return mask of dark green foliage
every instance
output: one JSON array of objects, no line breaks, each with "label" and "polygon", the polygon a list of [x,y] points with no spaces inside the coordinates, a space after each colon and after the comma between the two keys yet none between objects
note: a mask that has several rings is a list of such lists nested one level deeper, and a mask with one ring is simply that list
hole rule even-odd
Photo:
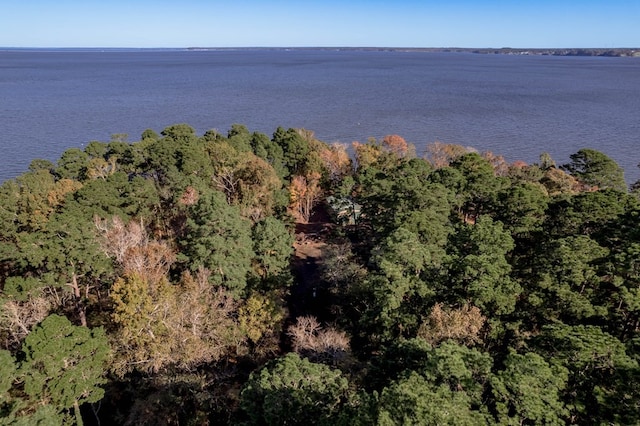
[{"label": "dark green foliage", "polygon": [[377,408],[378,412],[376,424],[383,426],[400,425],[449,425],[453,426],[464,425],[476,425],[487,424],[488,417],[480,411],[471,408],[471,400],[465,392],[453,390],[445,384],[436,385],[416,373],[412,373],[406,378],[398,381],[382,391]]},{"label": "dark green foliage", "polygon": [[400,227],[388,237],[382,244],[373,251],[371,261],[379,272],[370,274],[363,284],[369,293],[367,307],[362,310],[358,328],[362,334],[370,334],[370,340],[388,341],[396,338],[402,334],[415,334],[420,323],[420,314],[429,303],[434,293],[433,285],[427,280],[429,269],[437,266],[442,260],[443,253],[420,242],[417,235]]},{"label": "dark green foliage", "polygon": [[293,235],[283,222],[273,217],[268,217],[254,225],[252,233],[253,246],[255,254],[255,265],[260,275],[264,278],[275,276],[287,270],[290,264],[290,259],[293,253]]},{"label": "dark green foliage", "polygon": [[[565,367],[569,372],[569,377],[563,398],[576,422],[616,423],[624,418],[638,420],[637,400],[630,400],[628,381],[631,375],[636,376],[638,371],[638,362],[627,354],[624,345],[617,339],[595,326],[569,326],[560,323],[546,327],[541,335],[533,342],[543,356],[550,361],[550,364]],[[615,398],[619,398],[614,408],[610,404]]]},{"label": "dark green foliage", "polygon": [[6,404],[9,398],[8,392],[11,388],[17,376],[17,367],[14,360],[9,351],[4,350],[0,350],[0,406]]},{"label": "dark green foliage", "polygon": [[366,389],[370,391],[374,390],[379,391],[391,383],[412,371],[417,371],[422,372],[432,354],[433,347],[424,340],[419,338],[405,339],[401,338],[392,342],[382,351],[380,355],[371,358],[369,373],[365,381]]},{"label": "dark green foliage", "polygon": [[260,370],[252,373],[241,394],[241,406],[248,419],[247,424],[258,425],[281,425],[285,424],[298,425],[330,425],[340,409],[341,404],[348,391],[348,382],[338,370],[333,370],[323,364],[315,364],[295,354],[289,354],[268,364]]},{"label": "dark green foliage", "polygon": [[560,167],[568,172],[585,184],[602,189],[614,189],[623,192],[627,192],[627,187],[625,182],[623,169],[613,160],[603,153],[593,149],[584,148],[570,156],[571,162]]},{"label": "dark green foliage", "polygon": [[252,261],[255,257],[251,237],[251,222],[241,217],[239,210],[234,206],[229,206],[221,192],[211,191],[202,195],[199,201],[190,210],[186,226],[186,233],[180,244],[186,260],[194,272],[202,265],[212,272],[210,279],[213,284],[222,285],[239,296],[246,286],[248,277],[252,270],[251,265]]},{"label": "dark green foliage", "polygon": [[160,139],[160,136],[152,129],[145,129],[141,135],[141,140],[145,140],[149,139],[152,140],[156,140]]},{"label": "dark green foliage", "polygon": [[421,239],[430,245],[444,247],[449,230],[451,210],[452,193],[442,185],[430,181],[431,170],[425,161],[418,159],[400,163],[397,167],[380,170],[374,167],[362,169],[357,177],[356,200],[362,207],[362,219],[358,220],[363,232],[367,232],[367,237],[374,241],[385,237],[395,229],[401,226],[420,235]]},{"label": "dark green foliage", "polygon": [[86,171],[88,166],[88,160],[89,158],[87,154],[78,148],[72,148],[65,151],[57,162],[57,166],[55,169],[55,173],[58,178],[62,179],[64,178],[77,180],[81,181],[84,180]]},{"label": "dark green foliage", "polygon": [[540,230],[545,218],[545,214],[548,202],[548,198],[544,189],[541,185],[527,182],[512,185],[498,193],[494,216],[496,220],[501,221],[507,230],[515,237],[526,237]]},{"label": "dark green foliage", "polygon": [[18,300],[25,300],[42,288],[44,284],[39,280],[33,277],[9,276],[4,283],[4,287],[3,291],[5,295]]},{"label": "dark green foliage", "polygon": [[283,162],[290,175],[301,175],[305,173],[307,163],[309,159],[310,148],[309,144],[300,134],[297,130],[291,128],[286,131],[280,127],[274,132],[272,141],[282,148],[283,156]]},{"label": "dark green foliage", "polygon": [[481,216],[474,225],[461,224],[457,232],[451,236],[450,248],[449,273],[443,284],[442,292],[446,299],[450,299],[453,304],[468,301],[479,307],[485,315],[493,316],[511,313],[514,309],[516,300],[521,290],[519,286],[510,275],[511,267],[506,256],[514,247],[513,239],[508,232],[504,230],[502,224],[486,216]]},{"label": "dark green foliage", "polygon": [[638,200],[633,196],[613,190],[598,191],[581,193],[567,199],[558,199],[551,203],[547,212],[548,217],[543,227],[546,233],[555,236],[564,236],[580,234],[607,237],[607,235],[602,235],[609,222],[616,220],[622,214],[638,206]]},{"label": "dark green foliage", "polygon": [[[600,301],[608,296],[602,292],[603,279],[599,274],[596,263],[609,254],[607,250],[587,236],[578,236],[559,239],[543,244],[540,248],[544,255],[540,254],[535,263],[536,276],[526,283],[532,285],[528,290],[528,300],[532,305],[529,314],[536,312],[540,322],[561,319],[569,324],[595,316],[603,317],[607,314],[605,307],[599,305]],[[543,311],[537,313],[538,308]]]},{"label": "dark green foliage", "polygon": [[459,184],[459,189],[456,193],[457,202],[465,218],[473,218],[485,213],[489,206],[494,202],[499,190],[506,186],[507,180],[495,176],[491,164],[477,153],[469,153],[455,159],[450,166],[461,173],[462,179]]},{"label": "dark green foliage", "polygon": [[490,378],[493,361],[489,354],[457,344],[451,341],[446,341],[432,350],[430,355],[421,373],[432,382],[439,385],[446,385],[453,391],[465,391],[473,408],[480,409],[483,404],[483,395]]},{"label": "dark green foliage", "polygon": [[228,132],[227,139],[228,143],[237,151],[242,153],[251,152],[252,150],[252,136],[248,129],[243,125],[237,124],[233,124],[231,128]]},{"label": "dark green foliage", "polygon": [[74,326],[65,317],[50,315],[27,336],[23,344],[20,362],[16,364],[6,351],[0,351],[0,363],[3,372],[0,382],[0,421],[4,424],[61,424],[74,419],[74,424],[82,424],[80,404],[97,402],[105,395],[101,385],[106,384],[105,373],[110,350],[104,330],[100,328],[91,330],[85,327]]},{"label": "dark green foliage", "polygon": [[96,141],[92,141],[85,147],[84,152],[91,158],[104,158],[109,148],[108,144],[101,142]]},{"label": "dark green foliage", "polygon": [[109,353],[109,348],[104,330],[73,326],[66,318],[51,314],[25,339],[23,350],[26,358],[19,368],[24,377],[24,389],[26,394],[35,399],[44,397],[50,398],[53,404],[61,408],[71,408],[75,403],[96,402],[102,398],[103,391],[99,386],[105,382],[103,377]]},{"label": "dark green foliage", "polygon": [[42,159],[36,159],[32,161],[31,162],[28,169],[32,172],[36,172],[39,170],[43,170],[50,171],[54,170],[55,166],[51,161]]},{"label": "dark green foliage", "polygon": [[498,420],[502,424],[535,424],[562,425],[566,424],[568,412],[560,398],[568,380],[568,372],[564,367],[556,365],[549,365],[540,355],[530,352],[523,355],[510,353],[505,361],[505,368],[497,373],[491,381],[493,395],[495,399]]},{"label": "dark green foliage", "polygon": [[[109,143],[91,141],[84,150],[68,149],[56,163],[35,159],[26,174],[0,185],[0,424],[73,424],[92,414],[100,424],[335,424],[339,425],[444,424],[640,424],[640,200],[625,190],[620,168],[601,152],[581,149],[561,171],[546,154],[538,165],[504,164],[500,157],[463,150],[434,165],[411,155],[408,144],[396,136],[354,145],[355,172],[344,150],[330,148],[307,130],[277,128],[272,138],[236,123],[225,135],[213,130],[200,136],[187,124],[175,124],[158,133],[146,129],[140,141],[128,143],[125,135],[114,135]],[[290,213],[291,179],[315,181],[321,196],[309,223],[295,223]],[[331,222],[322,202],[329,194],[360,209],[353,221]],[[340,355],[322,359],[341,370],[312,362],[288,351],[310,354],[326,353],[338,347]],[[296,186],[298,198],[308,188]]]},{"label": "dark green foliage", "polygon": [[251,146],[255,155],[267,161],[274,169],[280,178],[283,178],[287,176],[288,172],[285,167],[284,158],[284,152],[281,146],[277,143],[269,139],[267,135],[256,132],[252,134],[251,141]]}]

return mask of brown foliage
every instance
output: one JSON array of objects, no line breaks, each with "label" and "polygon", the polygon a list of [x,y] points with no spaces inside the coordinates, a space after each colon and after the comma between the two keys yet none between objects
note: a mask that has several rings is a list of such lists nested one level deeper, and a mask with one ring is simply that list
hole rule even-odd
[{"label": "brown foliage", "polygon": [[8,349],[12,350],[20,347],[24,339],[30,332],[32,327],[40,323],[50,312],[51,308],[51,304],[45,297],[33,297],[23,301],[6,300],[0,307],[0,337],[2,341],[0,344],[3,349]]},{"label": "brown foliage", "polygon": [[319,156],[323,163],[329,174],[329,179],[332,181],[339,181],[341,178],[350,173],[351,169],[351,161],[345,144],[335,143],[328,147],[325,147],[319,151]]},{"label": "brown foliage", "polygon": [[103,236],[101,243],[103,251],[112,258],[122,267],[124,274],[136,274],[153,284],[157,283],[164,279],[175,259],[175,254],[165,241],[150,240],[142,222],[132,221],[125,225],[120,217],[114,216],[110,221],[98,218],[93,219],[97,228],[101,231]]},{"label": "brown foliage", "polygon": [[578,180],[574,177],[560,169],[553,167],[545,171],[544,175],[540,182],[545,186],[550,196],[553,196],[561,194],[574,194],[579,192],[584,189]]},{"label": "brown foliage", "polygon": [[509,171],[509,165],[506,161],[502,155],[497,155],[489,151],[484,151],[481,156],[486,160],[487,160],[492,167],[494,171],[494,176],[507,176]]},{"label": "brown foliage", "polygon": [[114,284],[111,295],[113,302],[113,322],[119,327],[113,334],[115,354],[111,370],[117,375],[121,376],[134,370],[149,373],[155,373],[171,366],[180,370],[188,370],[199,364],[215,361],[238,350],[244,343],[244,338],[236,321],[237,311],[236,303],[223,288],[213,288],[208,279],[210,273],[202,268],[194,277],[187,272],[178,286],[173,285],[164,280],[154,285],[134,274],[125,276]]},{"label": "brown foliage", "polygon": [[529,166],[528,165],[526,162],[525,162],[521,160],[515,160],[511,165],[512,168],[518,169],[522,169]]},{"label": "brown foliage", "polygon": [[199,195],[198,190],[191,186],[187,186],[184,191],[179,200],[179,204],[186,206],[190,206],[194,205],[199,201]]},{"label": "brown foliage", "polygon": [[354,151],[356,161],[358,168],[366,168],[377,162],[382,153],[381,149],[378,145],[371,143],[362,144],[362,143],[355,141],[351,143]]},{"label": "brown foliage", "polygon": [[235,171],[235,175],[237,179],[237,191],[235,204],[239,204],[243,216],[257,222],[267,216],[271,215],[275,205],[275,193],[282,188],[282,183],[271,165],[264,160],[251,154],[246,160],[241,163]]},{"label": "brown foliage", "polygon": [[117,156],[112,156],[107,160],[100,158],[94,158],[90,160],[88,165],[86,174],[89,179],[105,179],[109,176],[115,173],[117,166]]},{"label": "brown foliage", "polygon": [[349,339],[345,333],[331,327],[323,329],[315,317],[311,316],[302,316],[297,318],[296,323],[288,328],[288,334],[291,338],[294,351],[307,356],[314,360],[328,360],[337,361],[344,357],[349,351]]},{"label": "brown foliage", "polygon": [[430,144],[428,144],[426,148],[425,159],[431,163],[433,167],[437,169],[449,166],[451,162],[465,154],[472,152],[472,149],[470,148],[455,144],[448,144],[437,141]]},{"label": "brown foliage", "polygon": [[53,189],[47,193],[47,200],[51,207],[55,207],[62,204],[66,195],[75,192],[83,186],[80,182],[70,179],[63,178],[56,182]]},{"label": "brown foliage", "polygon": [[316,172],[312,172],[307,177],[303,176],[294,176],[289,188],[290,198],[290,210],[293,216],[299,221],[304,223],[308,223],[313,209],[322,196],[322,190],[320,186],[320,175]]},{"label": "brown foliage", "polygon": [[398,135],[386,135],[382,141],[382,145],[385,150],[395,155],[399,158],[405,158],[410,157],[412,153],[415,154],[415,149],[412,145],[407,143],[405,139]]},{"label": "brown foliage", "polygon": [[460,308],[456,309],[443,308],[442,304],[438,303],[432,309],[428,317],[421,326],[418,332],[418,336],[424,339],[428,342],[434,345],[444,340],[451,339],[466,344],[474,344],[480,342],[480,333],[485,323],[486,319],[481,313],[479,308],[466,304]]},{"label": "brown foliage", "polygon": [[183,277],[177,299],[176,313],[174,321],[169,321],[171,332],[177,342],[176,351],[182,358],[179,364],[185,368],[196,363],[207,362],[218,359],[232,350],[243,344],[243,338],[240,332],[240,328],[235,319],[237,315],[237,303],[222,287],[212,288],[209,279],[210,272],[202,268],[193,276],[187,272]]}]

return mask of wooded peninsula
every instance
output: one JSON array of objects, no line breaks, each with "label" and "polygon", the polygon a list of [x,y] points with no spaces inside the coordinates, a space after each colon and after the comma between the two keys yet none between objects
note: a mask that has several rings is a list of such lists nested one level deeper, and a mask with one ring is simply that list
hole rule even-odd
[{"label": "wooded peninsula", "polygon": [[124,135],[66,150],[56,162],[35,159],[25,173],[0,185],[0,425],[218,425],[427,425],[640,424],[640,184],[626,185],[622,169],[604,153],[585,147],[560,166],[545,152],[535,164],[505,161],[501,155],[434,141],[421,154],[398,134],[348,145],[318,141],[310,130],[277,128],[271,137],[235,124],[225,134],[212,130],[199,135],[188,124],[176,124],[158,132],[148,129],[133,143]]}]

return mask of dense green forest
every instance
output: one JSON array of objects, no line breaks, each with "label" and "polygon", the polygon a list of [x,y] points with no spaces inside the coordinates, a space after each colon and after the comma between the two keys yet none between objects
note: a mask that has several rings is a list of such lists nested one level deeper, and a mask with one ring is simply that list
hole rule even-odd
[{"label": "dense green forest", "polygon": [[146,130],[139,141],[128,143],[125,134],[65,151],[57,161],[34,160],[26,173],[0,185],[0,424],[191,425],[226,424],[267,425],[319,425],[640,424],[640,240],[638,184],[627,188],[621,168],[602,152],[583,148],[561,166],[545,153],[536,164],[508,163],[499,155],[435,141],[422,154],[397,134],[348,146],[321,142],[308,130],[277,128],[271,137],[236,124],[225,134],[210,130],[201,136],[184,123],[157,132]]}]

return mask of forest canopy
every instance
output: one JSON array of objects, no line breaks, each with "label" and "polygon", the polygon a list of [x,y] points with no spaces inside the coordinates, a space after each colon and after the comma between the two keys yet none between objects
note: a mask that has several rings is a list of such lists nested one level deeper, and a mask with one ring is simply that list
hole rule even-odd
[{"label": "forest canopy", "polygon": [[234,124],[225,135],[212,129],[199,136],[188,124],[175,124],[159,132],[145,130],[138,141],[128,143],[125,135],[65,151],[56,162],[35,159],[25,173],[0,185],[0,424],[122,424],[126,425],[203,424],[380,424],[636,424],[640,422],[640,317],[640,208],[638,182],[627,189],[622,169],[604,153],[585,147],[560,166],[545,152],[538,163],[507,162],[501,155],[434,141],[422,154],[398,134],[348,145],[318,141],[310,130],[277,128],[271,136]]}]

